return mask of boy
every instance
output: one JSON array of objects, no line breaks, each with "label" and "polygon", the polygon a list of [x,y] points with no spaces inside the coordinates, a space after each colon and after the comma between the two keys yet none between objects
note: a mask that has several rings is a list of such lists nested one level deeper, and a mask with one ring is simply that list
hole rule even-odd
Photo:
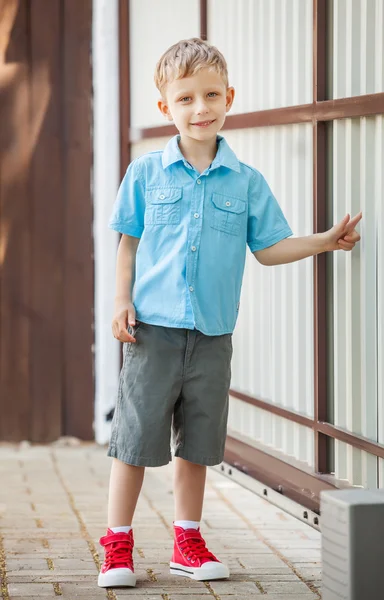
[{"label": "boy", "polygon": [[362,214],[352,219],[348,215],[328,232],[288,240],[292,233],[267,183],[257,170],[239,161],[224,139],[218,134],[233,103],[235,88],[229,87],[226,60],[216,48],[197,38],[179,42],[167,50],[156,65],[155,81],[161,95],[158,106],[164,116],[175,123],[180,134],[169,141],[164,151],[146,154],[131,163],[121,184],[109,226],[123,234],[117,256],[117,281],[113,335],[124,344],[124,356],[108,454],[113,460],[110,479],[107,534],[99,541],[105,549],[105,559],[99,577],[99,587],[134,586],[136,582],[132,557],[133,542],[132,521],[146,466],[159,466],[169,463],[171,428],[175,442],[174,483],[175,505],[174,550],[170,565],[171,573],[199,580],[209,580],[229,577],[229,570],[207,548],[199,527],[202,511],[207,466],[219,464],[223,458],[226,432],[232,349],[231,339],[237,316],[247,243],[259,262],[265,265],[288,263],[330,250],[351,250],[360,237],[355,228]]}]

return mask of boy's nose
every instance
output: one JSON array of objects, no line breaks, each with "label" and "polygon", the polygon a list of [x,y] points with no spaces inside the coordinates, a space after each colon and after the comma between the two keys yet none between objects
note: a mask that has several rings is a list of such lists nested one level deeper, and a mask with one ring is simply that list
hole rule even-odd
[{"label": "boy's nose", "polygon": [[196,114],[205,114],[209,112],[207,107],[205,103],[201,103],[197,106],[196,110]]}]

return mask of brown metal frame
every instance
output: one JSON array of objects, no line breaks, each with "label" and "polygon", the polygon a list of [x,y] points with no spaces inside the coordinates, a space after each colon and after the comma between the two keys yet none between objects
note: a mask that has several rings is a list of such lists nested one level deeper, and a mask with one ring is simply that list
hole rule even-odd
[{"label": "brown metal frame", "polygon": [[[324,253],[314,257],[314,417],[317,424],[319,420],[327,421],[327,362],[326,358],[327,344],[326,299],[326,256]],[[325,195],[326,175],[326,124],[315,119],[313,123],[313,231],[317,233],[326,230],[326,199]],[[326,2],[314,0],[313,7],[313,103],[324,102],[326,98]],[[315,463],[315,470],[318,474],[327,472],[327,438],[315,428],[314,437],[315,449],[314,453]]]},{"label": "brown metal frame", "polygon": [[131,159],[130,124],[131,107],[130,102],[131,95],[130,90],[130,50],[129,33],[130,23],[129,0],[119,0],[118,11],[119,25],[119,73],[120,91],[119,95],[120,131],[120,179],[122,179]]},{"label": "brown metal frame", "polygon": [[[345,486],[327,473],[327,448],[329,439],[337,440],[384,459],[384,446],[365,438],[346,431],[328,422],[327,407],[327,318],[326,295],[327,289],[326,266],[326,255],[314,257],[314,343],[315,347],[314,382],[314,418],[299,414],[277,405],[250,396],[236,390],[231,390],[231,395],[247,403],[313,430],[315,447],[315,472],[310,472],[306,466],[300,463],[293,464],[285,457],[228,436],[225,459],[231,464],[313,510],[318,510],[320,490]],[[355,97],[332,100],[326,100],[327,59],[326,54],[327,2],[323,0],[313,0],[313,103],[227,116],[224,129],[236,129],[305,123],[313,123],[313,232],[325,231],[326,227],[326,168],[327,122],[337,119],[370,116],[384,113],[384,93],[371,94]],[[127,164],[129,157],[129,78],[127,66],[129,62],[129,43],[120,43],[121,66],[120,71],[121,83],[122,163]],[[173,125],[143,128],[139,132],[139,140],[174,135],[177,131]],[[207,39],[208,29],[207,0],[200,0],[200,38]],[[128,31],[129,20],[128,9],[128,0],[120,0],[120,36]]]}]

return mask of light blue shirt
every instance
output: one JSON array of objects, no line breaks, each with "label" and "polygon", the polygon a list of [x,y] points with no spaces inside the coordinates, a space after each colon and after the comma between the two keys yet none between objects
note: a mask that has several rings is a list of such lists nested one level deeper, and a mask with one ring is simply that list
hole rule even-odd
[{"label": "light blue shirt", "polygon": [[136,257],[136,271],[133,298],[138,320],[149,324],[179,328],[197,329],[207,335],[219,335],[233,332],[237,320],[247,244],[252,252],[266,248],[291,235],[291,230],[276,200],[264,178],[256,169],[239,161],[224,139],[218,135],[218,151],[211,165],[201,174],[185,159],[178,147],[179,135],[170,140],[164,150],[146,154],[130,163],[118,192],[109,225],[114,230],[140,239]]}]

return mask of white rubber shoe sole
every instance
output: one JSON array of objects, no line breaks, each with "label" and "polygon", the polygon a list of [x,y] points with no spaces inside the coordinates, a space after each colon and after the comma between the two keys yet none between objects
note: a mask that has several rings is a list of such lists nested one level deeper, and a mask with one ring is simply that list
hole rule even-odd
[{"label": "white rubber shoe sole", "polygon": [[170,574],[188,577],[198,581],[222,579],[227,579],[230,575],[228,567],[224,564],[215,562],[205,563],[202,567],[194,568],[171,562],[170,565]]},{"label": "white rubber shoe sole", "polygon": [[117,568],[115,569],[111,569],[104,573],[99,572],[98,581],[98,586],[103,588],[108,587],[135,587],[136,583],[136,576],[130,569],[126,568]]}]

